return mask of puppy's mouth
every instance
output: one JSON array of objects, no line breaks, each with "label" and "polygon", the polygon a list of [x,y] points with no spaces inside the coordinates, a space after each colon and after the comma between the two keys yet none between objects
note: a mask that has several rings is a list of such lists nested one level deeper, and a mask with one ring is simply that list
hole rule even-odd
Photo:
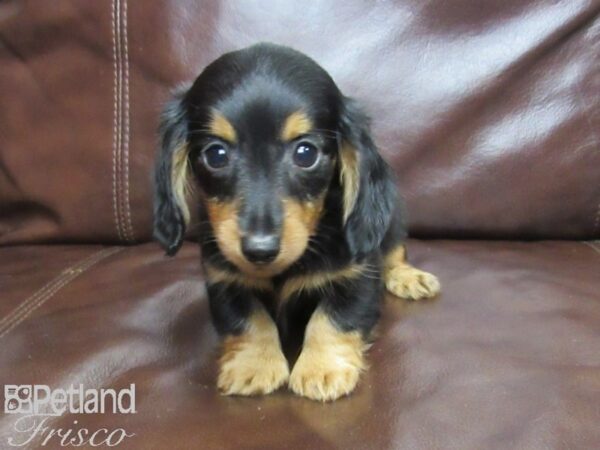
[{"label": "puppy's mouth", "polygon": [[225,258],[236,267],[239,271],[248,276],[258,278],[271,278],[283,272],[302,256],[307,245],[307,238],[303,243],[300,239],[290,247],[284,245],[277,249],[273,248],[273,244],[269,242],[261,242],[252,248],[253,243],[249,244],[247,238],[243,237],[236,242],[226,241],[217,234],[216,238],[219,249]]}]

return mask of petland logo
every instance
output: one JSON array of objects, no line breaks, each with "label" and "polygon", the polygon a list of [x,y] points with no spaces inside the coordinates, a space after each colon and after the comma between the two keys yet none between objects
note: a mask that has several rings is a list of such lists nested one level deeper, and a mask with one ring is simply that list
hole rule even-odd
[{"label": "petland logo", "polygon": [[17,414],[21,415],[14,423],[15,435],[8,438],[8,444],[13,447],[23,447],[41,439],[41,446],[58,443],[62,446],[87,446],[96,447],[105,445],[111,447],[117,446],[127,438],[135,436],[122,428],[111,430],[104,428],[92,430],[78,426],[78,421],[73,419],[73,426],[54,429],[49,426],[49,419],[67,414],[135,414],[135,385],[131,384],[129,388],[117,390],[113,389],[85,389],[83,385],[71,386],[66,389],[52,389],[46,385],[4,385],[4,413],[9,414]]}]

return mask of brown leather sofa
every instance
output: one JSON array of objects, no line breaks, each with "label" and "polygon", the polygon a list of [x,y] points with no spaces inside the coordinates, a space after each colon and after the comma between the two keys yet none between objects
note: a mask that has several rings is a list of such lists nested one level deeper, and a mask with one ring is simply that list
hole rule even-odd
[{"label": "brown leather sofa", "polygon": [[[51,429],[125,430],[131,435],[115,448],[148,449],[397,449],[600,449],[600,226],[600,2],[596,0],[396,1],[256,1],[4,0],[0,6],[0,383],[118,389],[136,385],[135,414],[67,414],[45,417],[46,435],[39,433],[21,448],[39,448]],[[210,324],[197,247],[190,241],[174,259],[167,258],[151,239],[151,172],[156,144],[157,116],[171,86],[194,77],[207,62],[224,52],[259,40],[289,44],[313,56],[331,73],[345,92],[363,101],[372,116],[379,147],[396,172],[409,209],[411,237],[408,246],[413,263],[440,276],[443,291],[438,300],[412,303],[386,298],[380,337],[370,352],[371,368],[353,395],[331,404],[318,404],[281,391],[264,398],[221,397],[215,390],[217,337]],[[4,412],[0,419],[0,448],[24,442],[28,434],[18,414]],[[48,439],[45,448],[61,448],[59,434]]]}]

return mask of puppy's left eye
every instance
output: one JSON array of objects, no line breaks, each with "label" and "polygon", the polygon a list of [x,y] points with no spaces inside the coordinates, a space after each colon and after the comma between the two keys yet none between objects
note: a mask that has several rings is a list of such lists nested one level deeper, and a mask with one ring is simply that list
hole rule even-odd
[{"label": "puppy's left eye", "polygon": [[296,145],[293,155],[294,164],[302,168],[310,168],[316,165],[319,158],[320,153],[317,147],[313,144],[309,142],[301,142]]},{"label": "puppy's left eye", "polygon": [[202,154],[205,164],[212,169],[220,169],[226,167],[229,163],[229,156],[227,148],[221,144],[216,143],[210,145],[202,151]]}]

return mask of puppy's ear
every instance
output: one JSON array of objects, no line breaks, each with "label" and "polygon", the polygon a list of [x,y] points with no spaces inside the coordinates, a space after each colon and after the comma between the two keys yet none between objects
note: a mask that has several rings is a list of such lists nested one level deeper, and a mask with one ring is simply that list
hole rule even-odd
[{"label": "puppy's ear", "polygon": [[162,114],[160,128],[161,144],[157,155],[154,174],[154,237],[165,249],[169,256],[174,255],[179,249],[182,243],[189,218],[189,211],[186,200],[186,193],[189,180],[188,156],[189,150],[187,134],[188,130],[184,100],[186,91],[182,89],[175,93],[174,97],[166,106]]},{"label": "puppy's ear", "polygon": [[370,120],[353,99],[345,98],[342,110],[340,128],[342,133],[340,145],[340,178],[343,191],[344,233],[351,252],[356,257],[364,256],[379,247],[390,224],[397,199],[397,193],[390,168],[379,154],[371,136]]}]

